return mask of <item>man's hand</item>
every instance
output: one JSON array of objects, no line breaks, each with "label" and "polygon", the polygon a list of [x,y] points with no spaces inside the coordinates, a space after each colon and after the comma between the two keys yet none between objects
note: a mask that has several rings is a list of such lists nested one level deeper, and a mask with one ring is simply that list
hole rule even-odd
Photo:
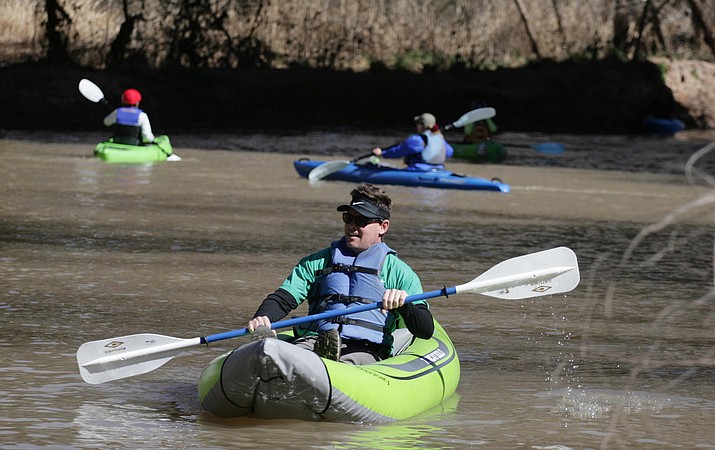
[{"label": "man's hand", "polygon": [[260,326],[265,326],[270,329],[271,327],[271,323],[267,316],[261,316],[253,319],[248,322],[247,329],[252,333]]},{"label": "man's hand", "polygon": [[405,300],[408,296],[406,291],[402,290],[394,289],[387,289],[383,296],[382,302],[382,306],[381,310],[385,313],[386,311],[396,309],[404,305]]}]

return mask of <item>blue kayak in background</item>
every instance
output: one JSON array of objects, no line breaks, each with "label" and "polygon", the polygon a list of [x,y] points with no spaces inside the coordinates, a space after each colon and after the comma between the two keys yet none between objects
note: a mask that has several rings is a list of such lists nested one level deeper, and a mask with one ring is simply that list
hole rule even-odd
[{"label": "blue kayak in background", "polygon": [[[336,180],[363,183],[425,187],[445,189],[477,190],[492,191],[506,193],[510,192],[510,186],[495,178],[490,180],[483,178],[466,176],[445,170],[419,171],[408,170],[380,164],[362,164],[350,163],[344,168],[325,177],[324,180]],[[304,158],[294,161],[294,167],[300,176],[307,178],[309,173],[316,167],[324,163],[326,161],[314,161]]]},{"label": "blue kayak in background", "polygon": [[685,129],[685,124],[681,121],[677,119],[673,119],[657,118],[649,115],[644,121],[644,126],[647,134],[654,135],[661,137],[670,137]]}]

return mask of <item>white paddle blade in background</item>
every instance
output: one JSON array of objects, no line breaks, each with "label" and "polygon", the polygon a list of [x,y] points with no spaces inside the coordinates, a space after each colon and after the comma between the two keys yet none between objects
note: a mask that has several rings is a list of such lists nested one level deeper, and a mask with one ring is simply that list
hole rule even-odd
[{"label": "white paddle blade in background", "polygon": [[103,93],[99,87],[88,79],[81,79],[78,87],[81,94],[86,98],[91,101],[96,103],[102,101],[104,97]]},{"label": "white paddle blade in background", "polygon": [[80,373],[84,381],[90,384],[98,384],[150,372],[160,367],[187,348],[201,344],[201,338],[184,339],[155,334],[136,334],[89,342],[82,345],[77,352],[77,357]]},{"label": "white paddle blade in background", "polygon": [[486,107],[473,110],[467,113],[462,116],[456,121],[452,123],[450,127],[460,128],[472,123],[488,119],[495,117],[496,113],[495,109],[490,107]]},{"label": "white paddle blade in background", "polygon": [[316,181],[320,180],[333,173],[337,172],[350,165],[352,161],[344,160],[332,160],[324,163],[316,167],[309,172],[308,177],[309,181]]},{"label": "white paddle blade in background", "polygon": [[552,249],[517,257],[499,263],[469,283],[456,287],[457,292],[473,292],[503,299],[521,299],[568,292],[576,288],[581,280],[576,255],[571,249],[564,247],[559,247]]},{"label": "white paddle blade in background", "polygon": [[308,176],[309,182],[318,181],[326,177],[347,167],[351,164],[368,158],[372,158],[373,156],[372,152],[355,158],[351,161],[343,160],[334,160],[325,162],[312,169]]}]

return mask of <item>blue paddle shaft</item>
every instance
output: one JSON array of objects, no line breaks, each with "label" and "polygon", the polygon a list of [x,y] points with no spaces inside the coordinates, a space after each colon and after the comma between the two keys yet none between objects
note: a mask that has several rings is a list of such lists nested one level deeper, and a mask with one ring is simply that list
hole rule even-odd
[{"label": "blue paddle shaft", "polygon": [[[381,301],[373,303],[360,305],[342,310],[327,311],[325,312],[302,317],[279,321],[271,324],[271,329],[279,329],[316,321],[380,308],[382,305]],[[405,300],[406,303],[443,296],[448,296],[456,293],[456,287],[446,287],[442,289],[408,296]],[[207,343],[214,342],[243,336],[250,333],[247,327],[241,329],[225,332],[207,336],[201,339]]]}]

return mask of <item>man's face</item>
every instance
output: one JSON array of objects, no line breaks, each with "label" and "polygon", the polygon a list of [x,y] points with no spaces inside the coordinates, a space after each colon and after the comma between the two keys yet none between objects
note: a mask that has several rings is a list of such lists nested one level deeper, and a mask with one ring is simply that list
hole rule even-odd
[{"label": "man's face", "polygon": [[347,246],[357,253],[359,253],[369,248],[373,245],[382,242],[382,237],[387,231],[389,227],[389,220],[367,219],[351,209],[343,214],[343,222],[351,222],[349,223],[344,223],[344,230]]}]

